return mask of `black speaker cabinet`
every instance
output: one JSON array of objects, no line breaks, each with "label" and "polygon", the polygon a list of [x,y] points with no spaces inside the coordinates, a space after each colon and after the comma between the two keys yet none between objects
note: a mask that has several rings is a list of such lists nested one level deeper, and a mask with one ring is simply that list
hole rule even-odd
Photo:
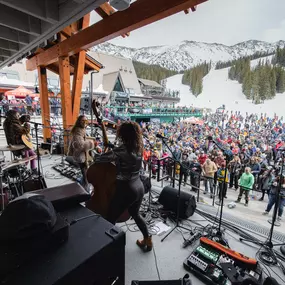
[{"label": "black speaker cabinet", "polygon": [[[163,205],[166,210],[169,210],[176,213],[177,215],[178,193],[178,189],[176,189],[170,186],[165,186],[167,187],[164,187],[159,197],[159,198],[158,202],[162,205]],[[196,201],[194,196],[189,193],[182,191],[180,192],[179,207],[179,217],[184,219],[188,218],[193,215],[196,209]]]}]

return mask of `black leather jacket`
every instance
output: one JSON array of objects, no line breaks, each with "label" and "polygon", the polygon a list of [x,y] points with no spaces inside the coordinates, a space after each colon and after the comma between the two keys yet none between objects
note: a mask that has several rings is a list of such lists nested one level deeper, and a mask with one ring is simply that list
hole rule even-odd
[{"label": "black leather jacket", "polygon": [[117,169],[117,179],[120,180],[132,180],[136,178],[139,178],[139,173],[142,166],[142,155],[140,155],[133,153],[129,153],[126,149],[124,145],[120,145],[122,146],[116,147],[111,151],[104,154],[103,154],[96,159],[96,162],[104,163],[105,162],[115,162]]}]

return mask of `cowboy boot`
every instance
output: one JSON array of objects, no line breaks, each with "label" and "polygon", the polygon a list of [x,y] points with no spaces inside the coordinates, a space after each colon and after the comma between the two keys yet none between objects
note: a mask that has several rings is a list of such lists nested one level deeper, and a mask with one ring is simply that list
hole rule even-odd
[{"label": "cowboy boot", "polygon": [[152,236],[147,237],[149,238],[145,238],[142,240],[137,240],[136,244],[145,252],[151,251],[153,246],[152,240]]}]

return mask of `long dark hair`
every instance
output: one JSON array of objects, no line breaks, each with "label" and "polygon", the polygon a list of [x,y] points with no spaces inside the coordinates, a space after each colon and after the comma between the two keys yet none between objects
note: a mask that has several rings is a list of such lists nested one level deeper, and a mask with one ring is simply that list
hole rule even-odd
[{"label": "long dark hair", "polygon": [[71,134],[73,134],[77,128],[84,128],[84,123],[83,125],[82,119],[86,117],[84,115],[80,115],[77,119],[74,125],[71,130]]},{"label": "long dark hair", "polygon": [[117,138],[121,139],[122,142],[125,146],[128,152],[132,152],[138,154],[142,154],[143,150],[143,146],[142,133],[140,126],[135,122],[129,121],[128,122],[124,122],[118,127],[117,132]]}]

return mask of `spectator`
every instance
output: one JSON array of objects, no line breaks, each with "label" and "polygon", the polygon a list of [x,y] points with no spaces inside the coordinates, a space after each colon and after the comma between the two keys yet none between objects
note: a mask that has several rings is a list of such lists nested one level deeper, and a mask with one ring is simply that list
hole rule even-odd
[{"label": "spectator", "polygon": [[217,171],[217,167],[215,163],[209,159],[206,159],[206,161],[202,167],[202,169],[204,177],[205,185],[205,189],[204,194],[207,194],[208,192],[208,185],[209,183],[211,198],[213,198],[214,188],[213,189],[214,181],[214,176]]},{"label": "spectator", "polygon": [[245,194],[245,206],[248,206],[249,198],[249,191],[252,190],[254,183],[254,177],[251,173],[251,169],[250,167],[246,167],[244,172],[239,180],[240,191],[239,194],[238,198],[235,202],[240,203],[241,199],[243,194]]},{"label": "spectator", "polygon": [[226,170],[226,163],[222,163],[221,167],[218,171],[217,174],[218,179],[219,193],[219,199],[221,202],[222,198],[227,198],[226,193],[227,195],[227,187],[229,180],[230,174],[228,170],[227,168]]},{"label": "spectator", "polygon": [[[268,215],[273,206],[277,203],[278,195],[277,197],[278,193],[279,182],[280,178],[278,176],[277,179],[273,182],[272,187],[270,191],[269,197],[269,201],[266,209],[263,215]],[[277,220],[280,221],[281,221],[282,216],[285,203],[285,181],[284,176],[282,179],[280,192],[278,210],[278,215]]]}]

